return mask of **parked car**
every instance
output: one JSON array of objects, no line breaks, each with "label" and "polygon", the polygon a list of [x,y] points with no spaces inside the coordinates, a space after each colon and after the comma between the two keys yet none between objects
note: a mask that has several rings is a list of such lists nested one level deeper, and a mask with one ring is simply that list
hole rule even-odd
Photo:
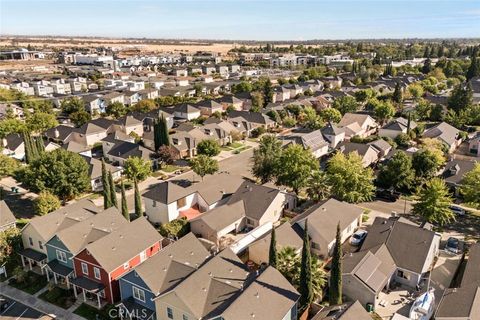
[{"label": "parked car", "polygon": [[398,193],[391,190],[378,188],[376,191],[376,198],[381,199],[388,201],[393,202],[397,201],[399,199],[399,195]]},{"label": "parked car", "polygon": [[2,312],[6,310],[9,306],[9,301],[2,297],[0,297],[0,312]]},{"label": "parked car", "polygon": [[350,244],[355,246],[359,246],[364,240],[366,237],[368,233],[366,230],[358,230],[351,236],[350,240]]},{"label": "parked car", "polygon": [[455,205],[452,205],[449,207],[451,211],[455,213],[456,215],[460,216],[464,216],[466,214],[466,210],[460,207]]},{"label": "parked car", "polygon": [[460,249],[461,244],[460,240],[457,238],[452,237],[448,238],[445,248],[445,250],[452,253],[457,254],[461,253],[461,247]]}]

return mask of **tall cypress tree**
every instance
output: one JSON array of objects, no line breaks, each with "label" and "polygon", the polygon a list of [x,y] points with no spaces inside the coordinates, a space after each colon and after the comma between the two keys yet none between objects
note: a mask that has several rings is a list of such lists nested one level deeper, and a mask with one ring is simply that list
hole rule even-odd
[{"label": "tall cypress tree", "polygon": [[312,303],[314,298],[313,291],[312,283],[311,260],[310,243],[309,239],[308,230],[308,220],[309,219],[305,220],[305,224],[303,242],[302,255],[299,285],[300,300],[299,301],[300,309],[304,310]]},{"label": "tall cypress tree", "polygon": [[401,103],[403,99],[402,92],[402,90],[399,82],[397,82],[395,86],[395,89],[392,96],[393,101],[397,103]]},{"label": "tall cypress tree", "polygon": [[24,142],[25,154],[25,161],[27,164],[31,162],[33,160],[32,158],[32,154],[31,145],[29,142],[30,136],[28,135],[25,132],[21,134]]},{"label": "tall cypress tree", "polygon": [[342,248],[340,226],[340,222],[337,225],[336,240],[332,260],[332,264],[330,280],[329,293],[329,299],[330,305],[342,304],[342,264],[341,260],[342,256]]},{"label": "tall cypress tree", "polygon": [[141,199],[137,181],[135,178],[134,183],[135,192],[134,196],[134,200],[135,214],[138,216],[136,217],[141,217],[143,214]]},{"label": "tall cypress tree", "polygon": [[110,191],[110,195],[111,199],[110,201],[111,205],[117,207],[118,209],[118,203],[116,195],[115,185],[111,171],[108,172],[108,176]]},{"label": "tall cypress tree", "polygon": [[275,228],[276,227],[272,226],[271,238],[269,252],[269,265],[275,268],[277,267],[277,263],[278,259],[276,245],[276,239]]},{"label": "tall cypress tree", "polygon": [[111,191],[109,183],[108,174],[106,170],[105,162],[103,158],[102,159],[102,179],[103,191],[104,205],[104,209],[107,209],[112,206],[111,199],[110,191]]},{"label": "tall cypress tree", "polygon": [[43,139],[41,136],[37,136],[35,140],[38,156],[45,152],[45,147]]},{"label": "tall cypress tree", "polygon": [[474,77],[480,76],[480,63],[477,59],[476,55],[473,55],[471,58],[471,62],[468,71],[467,69],[466,77],[468,81]]},{"label": "tall cypress tree", "polygon": [[163,114],[155,121],[154,128],[154,138],[155,150],[158,150],[161,146],[165,145],[169,146],[170,145],[170,141],[169,136],[168,127],[166,119]]},{"label": "tall cypress tree", "polygon": [[130,215],[128,210],[126,197],[125,193],[125,189],[123,180],[122,179],[121,186],[121,212],[127,221],[130,221]]}]

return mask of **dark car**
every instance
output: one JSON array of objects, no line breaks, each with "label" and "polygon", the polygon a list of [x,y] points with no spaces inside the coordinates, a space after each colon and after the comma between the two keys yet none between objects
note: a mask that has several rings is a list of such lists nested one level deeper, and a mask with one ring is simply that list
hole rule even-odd
[{"label": "dark car", "polygon": [[457,254],[461,253],[461,243],[459,239],[453,237],[449,237],[451,238],[448,238],[445,248],[445,250],[452,253]]},{"label": "dark car", "polygon": [[379,199],[385,200],[390,202],[394,202],[398,200],[399,198],[399,194],[391,190],[383,189],[377,189],[376,192],[376,198]]}]

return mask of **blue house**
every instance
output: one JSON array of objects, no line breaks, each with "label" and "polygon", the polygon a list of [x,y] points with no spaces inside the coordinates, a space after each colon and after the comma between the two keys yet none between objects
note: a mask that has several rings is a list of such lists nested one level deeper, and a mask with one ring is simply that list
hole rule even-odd
[{"label": "blue house", "polygon": [[74,276],[73,257],[82,250],[86,245],[99,239],[116,229],[128,223],[126,219],[121,215],[115,207],[112,207],[80,222],[72,223],[72,225],[63,229],[46,242],[47,262],[45,266],[47,279],[49,282],[52,278],[55,284],[63,284],[70,289],[70,281]]},{"label": "blue house", "polygon": [[164,249],[122,277],[119,282],[122,302],[119,304],[121,312],[124,318],[130,318],[134,317],[145,320],[150,319],[157,319],[154,298],[162,294],[171,290],[191,274],[209,258],[210,254],[196,237],[191,232],[174,243],[169,245]]}]

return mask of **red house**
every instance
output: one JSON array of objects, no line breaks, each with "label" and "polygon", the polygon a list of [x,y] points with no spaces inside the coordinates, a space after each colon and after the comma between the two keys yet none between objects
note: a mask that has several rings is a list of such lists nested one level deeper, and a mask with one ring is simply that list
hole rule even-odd
[{"label": "red house", "polygon": [[123,226],[117,230],[98,240],[89,244],[73,258],[75,274],[76,276],[72,281],[73,289],[76,297],[82,293],[84,301],[90,300],[96,303],[100,309],[103,302],[113,303],[120,299],[118,279],[127,272],[158,252],[161,248],[162,237],[148,221],[143,216],[134,221]]}]

